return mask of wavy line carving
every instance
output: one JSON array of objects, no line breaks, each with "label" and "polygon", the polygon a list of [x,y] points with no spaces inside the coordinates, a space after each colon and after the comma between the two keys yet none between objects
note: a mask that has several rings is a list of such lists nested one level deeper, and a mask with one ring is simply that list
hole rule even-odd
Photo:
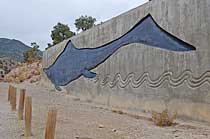
[{"label": "wavy line carving", "polygon": [[124,88],[129,85],[134,88],[138,88],[144,83],[146,83],[147,86],[152,88],[156,88],[160,87],[163,83],[167,81],[170,86],[173,87],[178,87],[184,83],[185,82],[187,83],[189,87],[193,88],[197,88],[201,86],[206,83],[208,83],[210,86],[210,70],[205,72],[201,75],[198,77],[193,76],[193,74],[191,70],[184,70],[180,75],[175,77],[173,76],[173,72],[169,71],[167,71],[162,74],[157,78],[155,79],[151,79],[148,72],[143,73],[139,78],[136,78],[136,77],[135,73],[130,73],[123,79],[121,74],[119,73],[116,74],[113,79],[109,76],[111,75],[106,75],[105,78],[102,79],[101,75],[100,74],[98,75],[97,76],[94,81],[95,83],[99,82],[101,86],[108,86],[111,88],[115,87],[117,85],[122,88]]}]

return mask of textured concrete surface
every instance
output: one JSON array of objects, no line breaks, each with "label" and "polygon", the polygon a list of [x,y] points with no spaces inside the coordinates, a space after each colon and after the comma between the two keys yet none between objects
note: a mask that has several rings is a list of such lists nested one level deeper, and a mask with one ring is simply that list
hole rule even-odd
[{"label": "textured concrete surface", "polygon": [[[87,100],[91,100],[95,102],[117,107],[131,109],[140,110],[148,112],[155,111],[161,111],[168,108],[171,112],[177,112],[180,117],[186,117],[198,120],[206,121],[210,122],[210,71],[210,0],[154,0],[116,17],[106,22],[76,36],[71,39],[78,48],[95,48],[113,40],[124,34],[136,24],[137,22],[150,13],[158,24],[164,29],[174,35],[191,44],[198,49],[194,52],[186,52],[182,53],[169,51],[151,47],[141,44],[132,44],[120,49],[106,61],[94,70],[99,75],[93,80],[81,78],[73,82],[66,87],[69,92]],[[45,68],[51,65],[64,48],[67,40],[45,51],[43,58],[43,64]]]}]

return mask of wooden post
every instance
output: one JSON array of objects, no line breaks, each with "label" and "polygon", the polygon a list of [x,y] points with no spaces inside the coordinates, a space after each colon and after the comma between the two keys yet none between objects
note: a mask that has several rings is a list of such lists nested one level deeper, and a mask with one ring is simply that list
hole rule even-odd
[{"label": "wooden post", "polygon": [[11,101],[9,101],[11,106],[12,104],[12,99],[13,91],[13,87],[11,85],[10,93],[9,98],[10,96],[9,100]]},{"label": "wooden post", "polygon": [[14,94],[13,93],[15,89],[16,88],[10,85],[9,93],[10,91],[9,96],[10,103],[12,106],[12,98]]},{"label": "wooden post", "polygon": [[21,89],[20,92],[19,100],[18,113],[18,118],[19,120],[23,120],[23,115],[24,107],[25,93],[25,89]]},{"label": "wooden post", "polygon": [[32,114],[32,100],[31,96],[27,96],[26,98],[25,107],[25,132],[24,133],[25,137],[27,137],[31,136],[31,128]]},{"label": "wooden post", "polygon": [[9,84],[8,93],[8,100],[10,103],[10,99],[11,95],[9,94],[11,94],[11,90],[12,86],[10,85]]},{"label": "wooden post", "polygon": [[12,96],[10,96],[12,108],[12,111],[16,111],[16,93],[17,89],[14,87],[12,87],[11,90],[11,94],[10,95]]},{"label": "wooden post", "polygon": [[45,132],[45,139],[54,139],[55,134],[56,122],[57,114],[57,110],[50,110],[48,113],[47,118]]}]

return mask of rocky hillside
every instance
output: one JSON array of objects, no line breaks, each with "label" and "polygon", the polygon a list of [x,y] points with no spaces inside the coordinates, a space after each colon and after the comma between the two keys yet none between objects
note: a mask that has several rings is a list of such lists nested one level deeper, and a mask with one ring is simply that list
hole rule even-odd
[{"label": "rocky hillside", "polygon": [[41,77],[41,73],[42,67],[41,61],[37,61],[39,62],[30,63],[32,64],[26,63],[22,63],[20,64],[10,72],[6,75],[5,74],[4,81],[8,82],[19,83],[26,81],[32,83],[40,81]]},{"label": "rocky hillside", "polygon": [[[30,47],[26,45],[20,41],[14,39],[0,38],[0,57],[7,57],[12,59],[13,60],[20,62],[24,60],[23,53],[24,52],[30,49],[32,47]],[[39,53],[40,57],[42,54],[42,53],[40,50]]]}]

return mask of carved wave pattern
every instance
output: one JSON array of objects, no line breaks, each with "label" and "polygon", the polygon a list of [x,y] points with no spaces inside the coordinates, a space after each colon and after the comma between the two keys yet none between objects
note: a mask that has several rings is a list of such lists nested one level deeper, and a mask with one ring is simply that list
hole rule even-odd
[{"label": "carved wave pattern", "polygon": [[136,77],[135,73],[129,73],[124,79],[120,73],[118,73],[116,74],[113,79],[108,75],[104,76],[104,78],[99,74],[94,80],[95,83],[99,82],[101,86],[108,86],[111,88],[115,87],[117,85],[122,88],[124,88],[129,85],[134,88],[139,88],[142,84],[146,83],[147,86],[153,88],[157,88],[164,84],[167,80],[168,85],[172,87],[178,87],[184,83],[186,82],[190,88],[197,88],[205,84],[206,83],[210,85],[210,70],[208,71],[207,71],[198,77],[193,76],[193,72],[190,70],[185,70],[178,76],[173,76],[173,72],[169,71],[167,71],[162,74],[156,79],[151,79],[148,72],[143,73],[139,78],[136,78]]}]

